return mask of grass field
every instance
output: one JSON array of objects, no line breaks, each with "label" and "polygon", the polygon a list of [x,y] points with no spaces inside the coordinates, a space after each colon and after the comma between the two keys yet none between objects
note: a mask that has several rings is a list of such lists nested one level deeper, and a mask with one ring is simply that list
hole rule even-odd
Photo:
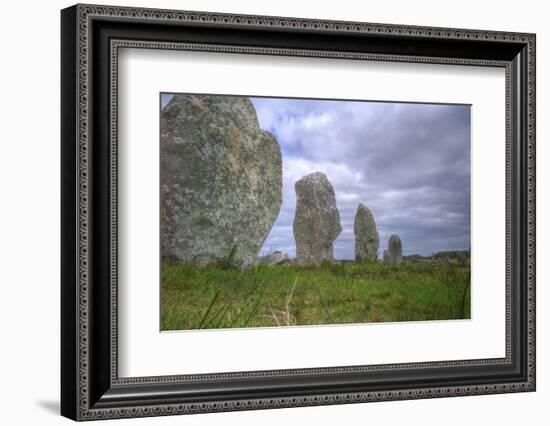
[{"label": "grass field", "polygon": [[470,319],[470,268],[453,264],[446,265],[403,263],[396,265],[380,263],[369,264],[341,263],[326,264],[320,267],[301,267],[289,264],[259,266],[247,271],[241,271],[220,267],[197,268],[188,265],[174,264],[164,261],[162,268],[162,330],[258,327],[382,322],[458,319]]}]

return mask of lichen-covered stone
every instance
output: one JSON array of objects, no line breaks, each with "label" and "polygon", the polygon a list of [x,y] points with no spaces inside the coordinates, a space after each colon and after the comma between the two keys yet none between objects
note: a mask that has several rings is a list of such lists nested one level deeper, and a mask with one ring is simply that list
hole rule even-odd
[{"label": "lichen-covered stone", "polygon": [[274,136],[259,127],[256,112],[250,100],[244,97],[197,95],[175,95],[161,112],[161,243],[163,256],[200,266],[221,262],[235,266],[246,268],[255,262],[261,247],[279,213],[282,200],[282,163],[280,147]]},{"label": "lichen-covered stone", "polygon": [[293,229],[296,245],[297,263],[303,265],[319,265],[325,261],[333,261],[333,242],[341,232],[340,216],[336,204],[335,193],[332,185],[324,173],[316,172],[304,177],[295,183],[296,197],[296,209]]},{"label": "lichen-covered stone", "polygon": [[373,214],[363,203],[360,203],[357,208],[354,223],[355,247],[355,260],[358,262],[374,262],[378,259],[379,241],[379,236]]},{"label": "lichen-covered stone", "polygon": [[399,236],[395,234],[390,236],[388,243],[388,249],[384,250],[384,262],[393,263],[399,263],[403,260],[403,255],[402,244]]}]

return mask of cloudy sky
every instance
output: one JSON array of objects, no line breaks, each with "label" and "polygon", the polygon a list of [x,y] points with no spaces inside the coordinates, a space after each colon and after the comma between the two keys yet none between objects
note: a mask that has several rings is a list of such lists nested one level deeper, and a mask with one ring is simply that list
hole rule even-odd
[{"label": "cloudy sky", "polygon": [[470,106],[454,105],[260,98],[250,98],[256,109],[261,128],[272,132],[281,146],[283,161],[283,202],[279,216],[265,242],[262,251],[281,250],[295,257],[295,245],[292,228],[296,204],[294,183],[305,175],[317,171],[325,173],[335,189],[337,206],[341,216],[342,232],[334,243],[335,259],[354,259],[353,221],[358,204],[362,202],[372,210],[380,236],[380,255],[387,246],[388,237],[395,232],[401,237],[404,254],[428,255],[441,250],[470,248]]},{"label": "cloudy sky", "polygon": [[470,245],[470,107],[462,105],[446,105],[290,99],[251,98],[256,109],[261,127],[273,133],[280,144],[283,156],[283,203],[280,214],[263,247],[262,251],[281,250],[295,256],[295,245],[292,229],[296,201],[294,183],[305,175],[317,171],[325,173],[334,187],[343,230],[334,243],[335,258],[351,260],[354,256],[353,222],[358,203],[362,202],[372,210],[380,236],[380,255],[386,247],[389,236],[395,232],[401,237],[404,253],[428,255],[438,251],[450,249],[468,249]]}]

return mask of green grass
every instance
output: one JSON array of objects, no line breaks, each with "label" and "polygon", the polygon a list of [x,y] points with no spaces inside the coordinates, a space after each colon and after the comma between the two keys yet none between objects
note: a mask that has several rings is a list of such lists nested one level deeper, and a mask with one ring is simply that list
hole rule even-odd
[{"label": "green grass", "polygon": [[452,264],[444,266],[407,263],[396,265],[380,263],[369,264],[339,263],[327,264],[320,267],[301,267],[289,264],[269,266],[257,266],[246,272],[222,267],[197,268],[189,265],[174,264],[164,261],[162,267],[162,330],[258,327],[383,322],[429,320],[470,319],[470,268]]}]

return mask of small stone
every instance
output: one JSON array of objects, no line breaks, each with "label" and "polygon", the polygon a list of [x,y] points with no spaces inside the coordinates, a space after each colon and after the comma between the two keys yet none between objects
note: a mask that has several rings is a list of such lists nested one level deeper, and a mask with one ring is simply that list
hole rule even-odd
[{"label": "small stone", "polygon": [[384,250],[384,262],[393,263],[401,263],[403,256],[402,244],[400,238],[396,233],[390,236],[388,243],[388,249]]},{"label": "small stone", "polygon": [[275,252],[259,257],[258,260],[258,264],[263,265],[275,265],[285,263],[289,260],[288,254],[284,252],[278,251],[273,251]]},{"label": "small stone", "polygon": [[325,261],[333,261],[333,242],[342,231],[339,212],[337,208],[334,189],[326,175],[320,172],[315,172],[304,177],[295,183],[296,197],[296,210],[293,229],[296,245],[297,263],[301,265],[319,265]]},{"label": "small stone", "polygon": [[356,262],[374,262],[378,259],[379,241],[379,236],[373,214],[364,204],[360,203],[357,208],[354,224],[355,244],[355,258]]}]

